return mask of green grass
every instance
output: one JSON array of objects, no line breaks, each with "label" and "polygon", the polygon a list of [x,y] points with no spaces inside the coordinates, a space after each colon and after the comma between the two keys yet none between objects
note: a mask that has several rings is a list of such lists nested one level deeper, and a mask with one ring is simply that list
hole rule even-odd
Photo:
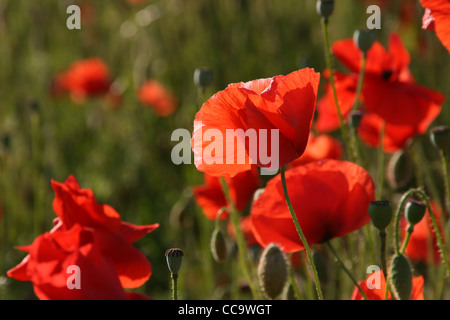
[{"label": "green grass", "polygon": [[[230,263],[230,267],[215,264],[208,250],[209,235],[214,226],[189,198],[181,216],[176,211],[185,191],[204,180],[193,164],[176,166],[170,160],[171,149],[175,143],[170,140],[172,131],[178,128],[192,130],[193,120],[201,102],[230,83],[285,74],[307,66],[322,72],[325,67],[322,35],[314,0],[255,0],[199,0],[193,1],[169,0],[130,5],[125,0],[103,1],[59,1],[0,0],[0,135],[7,135],[10,141],[9,148],[0,148],[0,203],[3,209],[0,270],[2,276],[25,256],[13,247],[31,243],[36,236],[50,229],[55,215],[52,209],[53,193],[50,186],[51,179],[62,182],[73,173],[83,187],[92,189],[99,202],[111,205],[121,214],[123,220],[135,224],[161,223],[159,228],[135,244],[152,262],[153,274],[149,281],[138,290],[158,299],[170,299],[170,275],[165,262],[164,252],[170,247],[180,247],[186,252],[179,278],[180,298],[193,299],[221,298],[219,282],[229,280],[229,271],[238,272],[237,267]],[[420,30],[422,9],[417,5],[413,24],[400,26],[395,11],[382,11],[382,29],[377,32],[377,38],[385,45],[390,32],[399,31],[411,55],[411,70],[417,82],[450,96],[450,79],[448,75],[450,56],[437,39],[434,32]],[[112,110],[103,99],[90,99],[82,105],[76,105],[68,99],[53,100],[49,94],[49,87],[53,76],[76,60],[93,56],[101,57],[110,67],[112,74],[124,87],[122,107]],[[158,118],[151,109],[139,105],[135,93],[140,83],[148,77],[154,78],[166,85],[180,100],[178,110],[170,118]],[[347,0],[342,6],[338,0],[330,24],[330,41],[352,37],[354,29],[364,26],[368,16],[362,1]],[[93,21],[82,18],[82,30],[67,30],[66,25],[66,8],[71,3],[92,5],[95,10]],[[35,299],[31,284],[9,279],[0,288],[0,297],[4,299]],[[204,97],[200,97],[192,80],[194,69],[208,65],[214,72],[214,83],[207,89]],[[140,10],[150,10],[158,19],[141,27],[135,22]],[[436,123],[450,123],[449,103],[447,99]],[[336,298],[349,299],[352,286],[349,281],[344,288],[336,289]],[[416,40],[418,36],[429,46],[426,52],[420,54]],[[439,167],[436,155],[431,151],[424,155],[432,160],[431,165]],[[233,298],[247,297],[234,287],[230,294]],[[132,37],[126,35],[127,27],[137,27]],[[366,276],[360,264],[358,278]],[[425,135],[421,140],[427,149],[428,141]]]}]

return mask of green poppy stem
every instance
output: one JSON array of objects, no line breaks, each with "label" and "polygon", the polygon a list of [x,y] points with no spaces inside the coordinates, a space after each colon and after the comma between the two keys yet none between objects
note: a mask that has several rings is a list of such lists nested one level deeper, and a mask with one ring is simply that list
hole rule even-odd
[{"label": "green poppy stem", "polygon": [[385,175],[385,157],[384,146],[385,128],[386,124],[383,120],[381,127],[379,137],[378,158],[378,171],[377,182],[376,195],[376,199],[381,199],[383,196],[384,177]]},{"label": "green poppy stem", "polygon": [[233,200],[231,198],[227,184],[224,177],[220,177],[220,182],[226,199],[228,203],[231,208],[230,213],[230,218],[235,231],[236,237],[236,241],[238,249],[240,259],[244,274],[248,280],[251,291],[254,299],[258,299],[261,298],[260,291],[255,283],[254,272],[254,267],[251,261],[250,257],[244,236],[241,228],[240,223],[239,215]]},{"label": "green poppy stem", "polygon": [[280,170],[281,178],[285,199],[290,213],[296,229],[299,236],[307,254],[308,260],[313,273],[316,289],[317,294],[319,300],[323,300],[323,294],[321,288],[317,270],[315,266],[310,248],[304,235],[299,223],[293,207],[288,193],[285,175],[285,167],[283,166]]}]

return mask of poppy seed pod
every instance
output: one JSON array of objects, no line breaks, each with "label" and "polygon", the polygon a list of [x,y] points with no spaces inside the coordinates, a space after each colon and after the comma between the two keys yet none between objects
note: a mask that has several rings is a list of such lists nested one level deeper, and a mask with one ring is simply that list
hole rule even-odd
[{"label": "poppy seed pod", "polygon": [[418,201],[412,200],[411,200],[406,203],[405,208],[405,215],[410,225],[414,225],[421,221],[425,214],[426,210],[426,205],[423,203]]},{"label": "poppy seed pod", "polygon": [[216,228],[213,232],[211,238],[210,245],[210,249],[212,254],[215,261],[220,263],[225,261],[227,257],[227,247],[226,240],[223,234],[220,229]]},{"label": "poppy seed pod", "polygon": [[200,67],[202,68],[197,68],[194,72],[193,80],[194,80],[195,85],[201,88],[205,88],[211,84],[213,80],[213,72],[211,69],[204,67]]},{"label": "poppy seed pod", "polygon": [[444,151],[449,149],[450,143],[450,127],[446,126],[438,126],[431,129],[430,134],[431,140],[433,144],[434,145],[438,148]]},{"label": "poppy seed pod", "polygon": [[334,0],[318,0],[316,4],[316,9],[318,14],[324,18],[327,18],[333,13],[334,9]]},{"label": "poppy seed pod", "polygon": [[412,288],[412,275],[411,266],[408,260],[404,255],[400,254],[396,254],[392,260],[391,265],[390,276],[390,280],[392,287],[392,292],[394,296],[397,300],[409,300],[411,296]]},{"label": "poppy seed pod", "polygon": [[361,30],[356,30],[353,35],[353,40],[356,45],[359,49],[365,53],[371,48],[375,40],[375,33],[373,30],[359,29]]},{"label": "poppy seed pod", "polygon": [[359,126],[361,122],[363,115],[364,114],[360,111],[358,110],[354,110],[350,112],[348,118],[349,123],[352,128],[357,129]]},{"label": "poppy seed pod", "polygon": [[269,299],[274,299],[282,293],[286,283],[288,275],[288,266],[284,255],[280,248],[277,244],[271,243],[264,250],[261,256],[257,271],[259,282],[264,293]]},{"label": "poppy seed pod", "polygon": [[368,209],[369,215],[374,225],[378,230],[383,231],[388,226],[391,221],[392,217],[392,208],[389,201],[382,200],[380,201],[372,201],[370,204]]},{"label": "poppy seed pod", "polygon": [[184,253],[181,249],[177,248],[171,248],[173,249],[168,249],[165,253],[166,258],[168,266],[169,269],[172,274],[177,274],[181,266],[182,260]]}]

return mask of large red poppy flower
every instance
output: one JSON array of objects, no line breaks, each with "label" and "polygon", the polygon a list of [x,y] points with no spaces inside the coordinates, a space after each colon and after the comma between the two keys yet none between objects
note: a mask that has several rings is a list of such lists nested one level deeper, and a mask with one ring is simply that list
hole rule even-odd
[{"label": "large red poppy flower", "polygon": [[340,160],[343,154],[343,149],[341,143],[335,138],[329,135],[325,134],[321,134],[317,135],[310,133],[309,140],[303,155],[289,164],[289,167],[291,167],[308,163],[321,160],[330,159]]},{"label": "large red poppy flower", "polygon": [[[438,115],[445,97],[441,94],[416,83],[409,69],[410,57],[399,36],[395,33],[390,36],[388,51],[379,42],[375,42],[367,53],[366,71],[362,94],[365,108],[368,112],[375,113],[387,122],[398,125],[411,125],[418,126],[426,118],[429,122],[430,115]],[[361,52],[352,39],[346,39],[336,42],[332,47],[333,53],[342,63],[354,73],[359,74],[361,63]]]},{"label": "large red poppy flower", "polygon": [[[407,247],[405,253],[412,262],[417,263],[422,262],[426,264],[438,264],[441,260],[440,250],[438,244],[436,236],[428,210],[427,210],[425,215],[420,222],[415,225]],[[438,226],[441,233],[443,232],[441,218],[442,213],[439,207],[435,202],[431,202],[430,204],[434,214],[435,214]],[[405,218],[401,222],[401,226],[403,233],[403,237],[405,237],[408,224]]]},{"label": "large red poppy flower", "polygon": [[[202,208],[203,212],[207,218],[212,220],[216,219],[219,210],[229,206],[223,192],[219,178],[206,174],[204,174],[205,184],[201,186],[197,186],[193,188],[194,197],[198,205]],[[251,170],[238,173],[236,176],[225,178],[231,197],[238,211],[244,210],[252,198],[254,193],[261,183],[258,171],[254,166]],[[225,209],[221,215],[221,219],[225,219],[228,217],[228,213]]]},{"label": "large red poppy flower", "polygon": [[[193,137],[191,143],[194,154],[195,164],[198,170],[216,176],[233,176],[240,172],[248,170],[254,165],[266,168],[277,169],[297,158],[303,153],[307,142],[315,106],[320,75],[312,69],[307,68],[290,73],[285,76],[280,75],[272,78],[255,80],[249,82],[230,84],[226,89],[215,94],[205,103],[195,117]],[[229,134],[227,139],[227,130]]]},{"label": "large red poppy flower", "polygon": [[139,102],[146,106],[152,108],[158,116],[162,117],[166,117],[171,115],[176,110],[178,101],[173,94],[168,91],[161,83],[155,80],[151,79],[145,82],[139,89],[137,94]]},{"label": "large red poppy flower", "polygon": [[[383,272],[377,270],[375,273],[368,275],[367,280],[359,282],[360,287],[364,292],[369,300],[384,300],[385,296],[386,284],[385,278]],[[414,276],[412,280],[412,290],[410,300],[424,300],[423,289],[424,291],[424,278],[421,276]],[[364,300],[364,298],[356,287],[355,287],[350,300]],[[388,300],[392,300],[391,292],[388,292]]]},{"label": "large red poppy flower", "polygon": [[89,96],[94,96],[103,95],[109,92],[112,82],[109,69],[103,60],[97,57],[96,57],[75,61],[69,68],[69,69],[55,76],[52,86],[52,90],[53,94],[58,95],[68,93],[74,102],[81,103]]},{"label": "large red poppy flower", "polygon": [[[74,177],[70,176],[63,184],[52,180],[52,186],[56,196],[53,203],[54,210],[58,217],[55,220],[55,226],[52,230],[41,235],[30,245],[18,248],[29,253],[20,264],[8,271],[8,276],[23,281],[32,281],[36,295],[41,299],[124,299],[129,298],[123,288],[135,288],[140,286],[150,278],[152,267],[144,255],[131,244],[158,227],[158,224],[139,226],[133,225],[122,221],[119,214],[110,206],[97,203],[92,191],[88,189],[81,189]],[[66,285],[69,275],[67,270],[71,266],[77,266],[80,271],[81,289],[71,289]]]},{"label": "large red poppy flower", "polygon": [[[369,203],[375,199],[373,181],[370,175],[361,167],[351,162],[334,160],[325,160],[295,167],[286,171],[286,181],[291,201],[299,222],[308,244],[322,243],[335,237],[341,237],[360,228],[370,221],[368,211]],[[263,247],[272,242],[279,244],[285,252],[293,252],[304,249],[297,233],[285,200],[280,175],[278,175],[268,182],[264,191],[253,203],[251,214],[255,237]]]},{"label": "large red poppy flower", "polygon": [[446,0],[422,0],[420,1],[425,10],[423,18],[423,29],[431,30],[435,31],[437,36],[446,49],[450,52],[450,1]]}]

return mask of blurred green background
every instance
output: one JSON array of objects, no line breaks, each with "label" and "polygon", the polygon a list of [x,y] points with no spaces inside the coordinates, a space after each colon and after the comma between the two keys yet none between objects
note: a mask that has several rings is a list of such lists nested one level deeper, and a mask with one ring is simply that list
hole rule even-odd
[{"label": "blurred green background", "polygon": [[[220,298],[217,288],[221,279],[216,275],[225,269],[212,261],[208,248],[209,236],[214,224],[203,217],[201,211],[189,197],[189,187],[203,183],[203,178],[193,165],[174,165],[171,161],[172,131],[178,128],[192,130],[193,120],[201,102],[230,83],[286,74],[303,67],[311,67],[321,72],[325,69],[322,32],[314,0],[178,0],[144,1],[134,5],[125,0],[96,1],[30,0],[0,0],[0,202],[3,212],[1,223],[0,297],[4,299],[35,299],[31,284],[5,278],[6,271],[21,261],[25,254],[13,247],[31,243],[36,236],[51,229],[53,220],[51,179],[62,182],[73,173],[83,188],[92,188],[99,202],[111,205],[121,214],[123,220],[135,224],[161,224],[157,230],[135,243],[152,263],[153,273],[149,281],[137,290],[157,299],[170,299],[170,277],[163,252],[172,247],[181,247],[185,253],[180,279],[180,297],[188,299]],[[399,33],[411,55],[411,70],[418,83],[450,95],[449,65],[450,57],[433,32],[421,30],[422,9],[418,1],[408,1],[391,1],[382,7],[382,29],[377,31],[377,39],[385,45],[389,34],[394,31]],[[76,105],[67,98],[54,99],[48,94],[53,76],[68,67],[73,61],[94,56],[100,57],[107,63],[116,82],[123,91],[121,106],[112,110],[103,98],[88,99],[83,105]],[[354,29],[365,27],[367,16],[366,7],[376,1],[338,0],[329,27],[331,41],[352,37]],[[149,108],[141,106],[136,97],[137,88],[146,78],[153,78],[164,84],[179,100],[178,110],[169,118],[160,118]],[[201,95],[192,80],[195,69],[204,66],[211,68],[214,73],[214,83]],[[78,4],[83,10],[81,30],[68,30],[66,8],[72,4]],[[437,123],[450,123],[449,103],[447,99]],[[403,19],[399,18],[406,2],[411,3],[412,10]]]}]

